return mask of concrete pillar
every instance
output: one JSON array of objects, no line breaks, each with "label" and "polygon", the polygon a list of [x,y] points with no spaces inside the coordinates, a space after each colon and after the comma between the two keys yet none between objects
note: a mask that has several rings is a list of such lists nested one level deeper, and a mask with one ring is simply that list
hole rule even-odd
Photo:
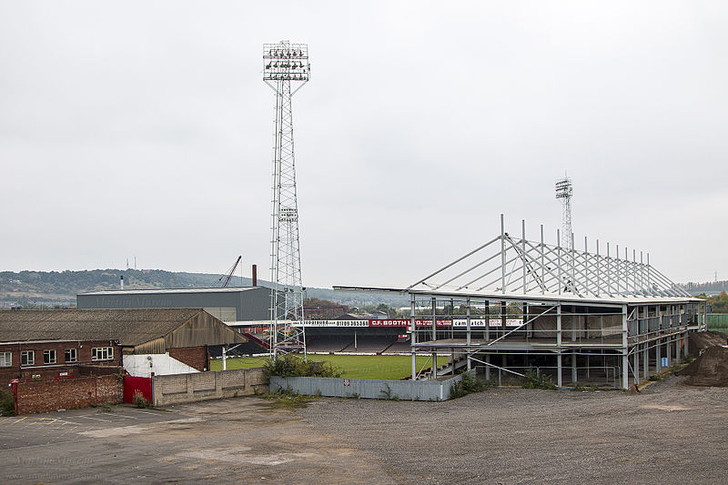
[{"label": "concrete pillar", "polygon": [[[486,364],[485,371],[485,376],[486,380],[490,380],[491,378],[491,366]],[[490,354],[489,354],[485,356],[485,363],[490,364]]]},{"label": "concrete pillar", "polygon": [[571,378],[574,383],[578,382],[577,358],[577,354],[576,351],[572,351],[571,373]]},{"label": "concrete pillar", "polygon": [[642,366],[643,374],[643,378],[648,380],[649,376],[649,344],[643,344],[642,356],[643,358],[643,368]]},{"label": "concrete pillar", "polygon": [[639,384],[640,374],[640,361],[639,344],[634,348],[633,357],[633,366],[634,374],[633,379],[634,377],[635,384]]}]

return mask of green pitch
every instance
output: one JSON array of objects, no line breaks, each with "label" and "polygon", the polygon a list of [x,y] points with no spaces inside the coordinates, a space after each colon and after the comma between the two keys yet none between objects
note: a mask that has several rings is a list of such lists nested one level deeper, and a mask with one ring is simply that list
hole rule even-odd
[{"label": "green pitch", "polygon": [[[342,377],[351,378],[382,379],[400,379],[411,374],[411,356],[385,355],[308,355],[309,360],[328,363],[343,370]],[[246,357],[244,358],[227,358],[227,369],[235,369],[257,367],[261,367],[268,357]],[[417,357],[417,367],[418,371],[432,366],[431,357]],[[211,365],[211,371],[222,370],[222,360],[212,360]],[[438,356],[439,366],[448,362],[448,356]]]}]

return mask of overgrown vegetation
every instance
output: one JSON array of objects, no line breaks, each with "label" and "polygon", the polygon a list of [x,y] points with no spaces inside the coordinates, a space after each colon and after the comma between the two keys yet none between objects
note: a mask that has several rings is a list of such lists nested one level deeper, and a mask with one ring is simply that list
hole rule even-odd
[{"label": "overgrown vegetation", "polygon": [[336,378],[341,377],[343,371],[327,362],[321,362],[307,361],[300,357],[291,354],[279,356],[277,359],[270,359],[266,360],[263,366],[265,375],[268,379],[272,376],[287,377],[332,377]]},{"label": "overgrown vegetation", "polygon": [[547,375],[539,373],[533,369],[529,369],[525,375],[525,381],[522,387],[525,389],[532,389],[555,390],[558,388],[556,384],[552,382],[551,377]]},{"label": "overgrown vegetation", "polygon": [[4,389],[0,389],[0,416],[15,416],[14,401],[12,393]]},{"label": "overgrown vegetation", "polygon": [[151,405],[150,401],[145,398],[141,392],[137,391],[136,391],[133,397],[133,403],[139,408],[147,408],[151,407]]},{"label": "overgrown vegetation", "polygon": [[271,401],[271,407],[278,409],[296,409],[306,407],[310,401],[309,397],[301,395],[289,388],[287,389],[281,389],[273,393],[268,393],[262,396],[265,399]]},{"label": "overgrown vegetation", "polygon": [[486,388],[486,384],[475,376],[473,372],[464,372],[462,376],[461,380],[455,383],[451,387],[451,391],[450,395],[451,399],[459,398],[471,393],[481,392]]}]

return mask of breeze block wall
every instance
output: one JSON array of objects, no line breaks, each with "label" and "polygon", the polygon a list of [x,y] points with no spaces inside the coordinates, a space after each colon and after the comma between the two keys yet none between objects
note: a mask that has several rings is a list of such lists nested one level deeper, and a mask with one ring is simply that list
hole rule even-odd
[{"label": "breeze block wall", "polygon": [[267,392],[267,380],[261,367],[244,369],[159,376],[153,376],[153,404],[157,406],[242,396],[258,394]]},{"label": "breeze block wall", "polygon": [[17,383],[17,414],[28,414],[55,411],[61,409],[85,408],[93,405],[122,403],[123,397],[123,380],[116,375],[106,375],[104,376],[71,378]]},{"label": "breeze block wall", "polygon": [[205,371],[209,369],[209,358],[207,346],[201,346],[199,347],[172,348],[168,349],[170,357],[180,361],[200,371]]}]

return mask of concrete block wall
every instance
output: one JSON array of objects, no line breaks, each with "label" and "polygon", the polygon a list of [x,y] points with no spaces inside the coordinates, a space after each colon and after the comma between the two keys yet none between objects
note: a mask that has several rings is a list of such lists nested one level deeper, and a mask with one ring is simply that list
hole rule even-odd
[{"label": "concrete block wall", "polygon": [[263,393],[267,391],[267,384],[262,368],[252,368],[223,371],[161,376],[153,376],[153,404],[157,406],[200,401],[204,400],[251,395],[258,393]]},{"label": "concrete block wall", "polygon": [[105,375],[107,376],[86,377],[17,383],[17,414],[27,414],[54,411],[61,409],[70,409],[88,407],[92,405],[109,404],[116,404],[123,401],[123,381],[116,375]]}]

